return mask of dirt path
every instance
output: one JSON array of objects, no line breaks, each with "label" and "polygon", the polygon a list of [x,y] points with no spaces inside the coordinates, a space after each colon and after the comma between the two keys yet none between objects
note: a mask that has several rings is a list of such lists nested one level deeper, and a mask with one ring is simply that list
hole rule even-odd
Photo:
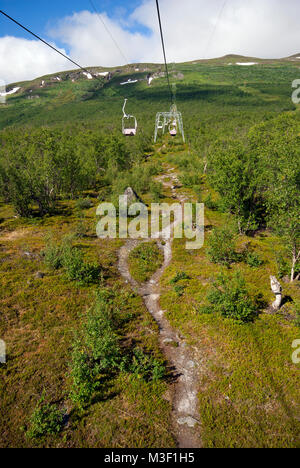
[{"label": "dirt path", "polygon": [[[172,239],[167,239],[162,244],[160,240],[156,241],[164,253],[164,262],[161,268],[157,270],[150,280],[146,283],[142,284],[137,283],[132,277],[129,271],[128,262],[129,253],[140,243],[147,240],[135,240],[129,239],[119,252],[119,260],[118,267],[121,274],[127,282],[131,284],[132,288],[140,294],[148,310],[156,321],[159,327],[159,341],[161,349],[165,356],[169,364],[174,378],[174,382],[172,386],[172,421],[174,433],[179,448],[196,448],[201,447],[199,423],[200,424],[197,406],[197,384],[198,366],[192,349],[187,346],[185,340],[176,330],[172,328],[159,304],[160,294],[159,281],[163,273],[172,260]],[[173,198],[181,202],[186,200],[185,195],[177,195],[176,190],[178,180],[173,168],[170,168],[167,173],[158,178],[165,187],[171,189]]]}]

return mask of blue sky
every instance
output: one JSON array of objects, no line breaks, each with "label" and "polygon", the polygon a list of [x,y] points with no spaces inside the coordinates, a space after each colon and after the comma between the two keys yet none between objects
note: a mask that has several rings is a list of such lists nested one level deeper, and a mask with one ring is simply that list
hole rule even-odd
[{"label": "blue sky", "polygon": [[[0,9],[46,40],[51,40],[47,32],[63,17],[70,16],[74,13],[86,10],[94,12],[89,0],[53,0],[49,1],[45,0],[0,0]],[[99,13],[106,12],[109,17],[117,20],[121,17],[126,18],[134,11],[136,7],[143,3],[141,0],[92,0],[96,8]],[[8,19],[0,15],[0,36],[10,35],[15,37],[28,38],[31,36]],[[130,26],[130,31],[134,32],[138,31],[147,34],[148,30],[137,22]],[[69,52],[68,44],[63,43],[57,39],[56,45],[63,47]]]}]

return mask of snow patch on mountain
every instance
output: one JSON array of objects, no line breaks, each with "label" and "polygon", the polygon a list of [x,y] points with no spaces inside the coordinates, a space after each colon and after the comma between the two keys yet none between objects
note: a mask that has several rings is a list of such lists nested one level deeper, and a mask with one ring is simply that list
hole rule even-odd
[{"label": "snow patch on mountain", "polygon": [[128,81],[125,82],[121,82],[120,85],[132,84],[138,82],[138,80],[131,80],[129,77]]},{"label": "snow patch on mountain", "polygon": [[93,79],[92,75],[90,73],[84,72],[82,73],[89,79]]},{"label": "snow patch on mountain", "polygon": [[251,66],[256,65],[259,63],[255,62],[237,62],[236,65],[243,66]]},{"label": "snow patch on mountain", "polygon": [[0,96],[4,96],[13,94],[20,90],[20,87],[16,87],[11,90],[6,92],[0,92]]}]

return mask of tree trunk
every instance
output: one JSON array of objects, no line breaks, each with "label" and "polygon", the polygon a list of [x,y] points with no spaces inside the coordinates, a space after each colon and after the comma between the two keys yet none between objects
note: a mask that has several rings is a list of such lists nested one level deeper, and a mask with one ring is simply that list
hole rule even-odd
[{"label": "tree trunk", "polygon": [[290,282],[292,283],[294,280],[295,264],[295,261],[293,257],[292,264],[291,273]]},{"label": "tree trunk", "polygon": [[295,247],[293,247],[292,256],[292,264],[291,273],[290,282],[292,283],[294,281],[295,277],[295,270],[296,264],[300,257],[300,250],[298,253]]}]

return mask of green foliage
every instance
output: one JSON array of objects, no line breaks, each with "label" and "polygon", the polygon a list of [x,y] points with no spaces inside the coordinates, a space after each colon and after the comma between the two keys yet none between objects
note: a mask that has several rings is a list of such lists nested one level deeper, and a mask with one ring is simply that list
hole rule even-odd
[{"label": "green foliage", "polygon": [[173,286],[173,289],[177,296],[179,297],[183,296],[185,288],[185,286],[184,285],[176,284],[180,281],[185,280],[189,280],[190,278],[188,274],[186,272],[182,271],[180,272],[176,272],[176,275],[170,280],[170,284],[174,285]]},{"label": "green foliage", "polygon": [[277,276],[281,279],[284,277],[289,275],[290,267],[290,263],[287,259],[283,251],[282,253],[276,253]]},{"label": "green foliage", "polygon": [[175,286],[174,284],[174,288],[173,286],[174,291],[178,297],[179,297],[183,296],[185,288],[183,285],[180,285],[176,284]]},{"label": "green foliage", "polygon": [[90,208],[94,205],[93,204],[90,198],[81,198],[76,201],[76,205],[75,205],[77,210],[85,210]]},{"label": "green foliage", "polygon": [[69,236],[65,236],[61,243],[55,242],[52,238],[48,238],[46,246],[43,252],[44,256],[44,260],[47,267],[56,270],[63,267],[66,273],[67,278],[72,281],[76,281],[81,285],[87,285],[96,283],[99,279],[101,268],[97,263],[85,262],[83,252],[78,248],[73,246],[72,243],[74,235]]},{"label": "green foliage", "polygon": [[153,202],[158,203],[162,197],[162,184],[157,182],[151,182],[149,186],[150,195],[152,199]]},{"label": "green foliage", "polygon": [[61,246],[50,237],[48,236],[45,249],[43,251],[44,257],[44,261],[47,267],[54,270],[57,270],[62,267],[62,250]]},{"label": "green foliage", "polygon": [[84,238],[87,234],[88,230],[83,217],[81,217],[75,226],[74,230],[74,234],[76,237],[80,239]]},{"label": "green foliage", "polygon": [[195,174],[188,172],[183,172],[181,176],[180,175],[180,180],[183,186],[188,187],[192,187],[199,184],[199,182],[201,179],[201,178],[200,174]]},{"label": "green foliage", "polygon": [[163,263],[163,254],[161,250],[157,245],[158,244],[154,241],[150,242],[146,242],[142,243],[130,252],[129,259],[129,264],[131,273],[134,279],[141,282],[144,282],[151,278],[151,277]]},{"label": "green foliage", "polygon": [[256,252],[247,252],[245,256],[245,260],[246,264],[253,268],[259,268],[264,262]]},{"label": "green foliage", "polygon": [[37,405],[30,419],[30,427],[26,434],[29,439],[35,439],[42,438],[48,435],[58,434],[62,429],[63,425],[63,416],[62,412],[58,410],[56,405],[52,404],[48,404],[44,403],[44,396],[42,396]]},{"label": "green foliage", "polygon": [[212,232],[207,241],[208,245],[207,253],[211,262],[223,265],[228,266],[233,263],[237,260],[237,255],[235,249],[235,236],[232,230],[226,226],[219,228],[215,228]]},{"label": "green foliage", "polygon": [[210,193],[203,201],[205,207],[211,210],[216,210],[218,207],[217,203],[212,200],[212,197]]},{"label": "green foliage", "polygon": [[295,301],[294,306],[295,304],[295,314],[296,312],[295,325],[298,327],[300,327],[300,301]]},{"label": "green foliage", "polygon": [[135,192],[140,195],[150,192],[155,201],[159,201],[161,194],[162,188],[161,184],[153,181],[152,177],[160,173],[161,169],[160,165],[147,163],[143,165],[139,164],[134,166],[129,170],[123,172],[117,171],[110,180],[112,187],[112,201],[116,203],[118,200],[119,195],[122,195],[127,187],[132,187]]},{"label": "green foliage", "polygon": [[128,371],[133,373],[134,375],[147,381],[154,381],[163,379],[165,375],[165,368],[163,364],[158,360],[152,356],[144,353],[142,349],[136,348],[133,353],[132,359],[130,363],[127,367]]},{"label": "green foliage", "polygon": [[217,142],[211,150],[209,157],[209,180],[212,185],[219,193],[222,200],[222,204],[226,210],[233,213],[236,217],[240,233],[251,231],[257,229],[259,220],[259,205],[260,201],[257,194],[258,175],[257,172],[257,159],[247,149],[242,142],[235,140],[228,140],[225,146],[223,141]]},{"label": "green foliage", "polygon": [[95,381],[95,366],[94,362],[81,346],[80,342],[76,342],[74,345],[71,360],[71,372],[72,384],[70,394],[71,400],[81,408],[89,404],[95,391],[98,387],[98,382]]},{"label": "green foliage", "polygon": [[114,309],[115,305],[110,300],[110,295],[100,291],[97,295],[94,305],[88,312],[86,321],[83,327],[81,336],[75,340],[72,353],[71,370],[72,384],[70,394],[71,400],[81,408],[90,404],[93,395],[101,386],[100,376],[104,373],[110,373],[119,365],[120,359],[120,354],[119,339],[116,333],[116,328],[118,321]]},{"label": "green foliage", "polygon": [[[120,135],[112,134],[104,136],[97,131],[90,131],[83,128],[78,131],[77,127],[63,128],[53,128],[41,127],[41,128],[22,131],[14,129],[14,131],[6,130],[0,134],[0,194],[13,205],[20,216],[29,216],[36,212],[40,215],[51,214],[55,210],[60,197],[69,197],[74,198],[85,190],[97,188],[98,184],[109,184],[116,180],[117,175],[121,178],[120,173],[125,170],[129,170],[133,164],[141,159],[141,152],[137,148],[131,153]],[[92,205],[90,199],[81,199],[76,202],[77,209],[89,209]],[[146,179],[149,187],[149,173],[154,169],[150,167],[146,175],[140,182],[138,173],[135,180],[139,182],[141,188]]]},{"label": "green foliage", "polygon": [[171,279],[170,284],[175,284],[180,281],[183,280],[188,280],[190,279],[189,275],[185,272],[183,271],[179,271],[181,272],[176,272],[176,275]]},{"label": "green foliage", "polygon": [[294,280],[296,264],[300,257],[300,221],[299,217],[300,205],[299,188],[300,190],[299,167],[300,152],[299,148],[300,136],[300,123],[296,115],[290,114],[283,114],[269,122],[266,122],[255,127],[249,132],[250,151],[258,160],[259,175],[257,177],[259,189],[264,199],[268,225],[283,239],[289,252],[289,256],[291,260],[291,279]]},{"label": "green foliage", "polygon": [[82,251],[79,249],[70,245],[65,245],[63,249],[62,256],[62,264],[66,272],[66,275],[69,280],[76,281],[82,285],[86,285],[94,283],[98,281],[101,269],[99,265],[96,263],[85,262]]},{"label": "green foliage", "polygon": [[236,272],[233,276],[229,275],[220,275],[218,279],[214,284],[212,289],[209,292],[207,297],[209,301],[214,307],[214,309],[224,317],[233,319],[239,322],[244,323],[253,321],[257,315],[258,305],[249,294],[246,288],[245,281],[240,273]]},{"label": "green foliage", "polygon": [[214,311],[215,311],[213,306],[198,306],[197,308],[196,306],[196,311],[200,314],[209,315],[214,313]]},{"label": "green foliage", "polygon": [[98,371],[109,371],[116,367],[118,363],[120,355],[120,350],[118,342],[118,338],[115,332],[115,317],[110,305],[105,300],[103,297],[98,295],[96,302],[93,308],[89,311],[84,330],[86,346],[90,351],[93,358],[97,363]]}]

